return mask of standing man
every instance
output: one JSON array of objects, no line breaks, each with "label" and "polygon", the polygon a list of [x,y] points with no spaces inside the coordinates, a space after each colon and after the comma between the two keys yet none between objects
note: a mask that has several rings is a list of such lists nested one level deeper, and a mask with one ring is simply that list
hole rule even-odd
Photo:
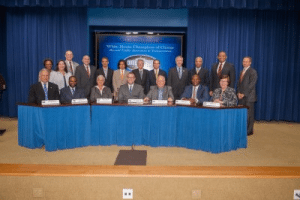
[{"label": "standing man", "polygon": [[118,99],[120,103],[127,103],[128,101],[128,99],[143,99],[144,97],[144,91],[141,85],[137,84],[135,84],[135,79],[136,81],[135,75],[133,72],[129,72],[127,76],[127,82],[129,83],[120,86],[119,92],[118,95]]},{"label": "standing man", "polygon": [[209,101],[210,100],[209,91],[208,87],[199,83],[201,83],[200,75],[194,74],[191,79],[192,85],[190,85],[186,86],[184,92],[181,96],[181,99],[185,100],[189,100],[192,103],[201,104],[205,101]]},{"label": "standing man", "polygon": [[59,100],[59,90],[57,85],[53,83],[49,82],[49,71],[46,69],[44,68],[40,70],[39,75],[39,81],[41,81],[37,83],[32,85],[30,88],[28,99],[28,103],[42,104],[41,103],[41,101],[44,100]]},{"label": "standing man", "polygon": [[175,58],[176,66],[176,67],[170,69],[169,71],[168,78],[167,83],[168,81],[168,85],[172,87],[173,94],[175,99],[176,100],[180,99],[181,94],[183,93],[186,85],[188,85],[189,81],[188,78],[189,74],[187,69],[183,68],[182,63],[183,65],[183,58],[182,56],[178,56]]},{"label": "standing man", "polygon": [[103,75],[105,78],[105,82],[104,84],[105,86],[110,88],[111,92],[113,92],[113,83],[112,85],[113,75],[114,71],[108,67],[109,61],[107,57],[103,57],[101,61],[102,67],[103,68],[101,68],[96,71],[96,76],[94,77],[98,77],[99,75]]},{"label": "standing man", "polygon": [[70,76],[69,79],[69,86],[65,87],[60,90],[60,101],[62,104],[67,103],[71,103],[73,98],[74,99],[85,98],[85,92],[84,90],[77,87],[77,80],[75,76]]},{"label": "standing man", "polygon": [[136,83],[142,86],[144,91],[144,94],[148,94],[147,93],[149,89],[148,76],[148,70],[143,69],[144,65],[144,60],[140,59],[138,59],[137,63],[138,69],[132,70],[132,71],[134,74],[136,78],[135,79],[135,83]]},{"label": "standing man", "polygon": [[202,67],[203,61],[202,57],[196,57],[195,60],[195,68],[191,69],[189,72],[189,80],[192,80],[193,75],[197,74],[199,77],[201,81],[200,84],[204,86],[209,86],[209,71],[206,69]]},{"label": "standing man", "polygon": [[65,63],[66,63],[68,72],[69,72],[73,75],[75,75],[76,69],[79,65],[77,62],[72,61],[73,57],[73,55],[72,51],[68,50],[67,52],[66,50],[65,57],[66,58]]},{"label": "standing man", "polygon": [[77,67],[75,75],[77,79],[77,86],[80,88],[84,89],[85,91],[86,98],[89,98],[91,89],[96,83],[95,78],[96,69],[95,67],[90,65],[90,58],[88,55],[84,55],[82,60],[83,64],[83,65]]},{"label": "standing man", "polygon": [[253,135],[254,115],[254,103],[257,99],[256,98],[256,92],[257,74],[256,70],[251,67],[252,59],[251,57],[247,56],[243,58],[243,69],[241,73],[240,72],[240,77],[237,86],[237,96],[239,101],[238,105],[245,105],[249,107],[248,112],[247,135]]},{"label": "standing man", "polygon": [[[5,80],[1,74],[0,75],[0,102],[1,100],[2,91],[6,89],[6,84]],[[3,129],[1,126],[0,129],[0,135],[3,135],[6,130],[7,129]]]},{"label": "standing man", "polygon": [[220,77],[223,75],[228,75],[230,79],[231,83],[230,83],[229,87],[234,88],[235,82],[235,69],[233,64],[226,62],[227,57],[226,52],[222,51],[220,51],[217,58],[218,58],[219,62],[212,65],[211,73],[210,90],[209,94],[210,94],[211,97],[213,95],[213,91],[217,88],[220,88],[220,83],[219,85],[220,79]]},{"label": "standing man", "polygon": [[166,80],[167,78],[167,76],[165,71],[160,69],[160,61],[158,60],[153,60],[153,67],[154,69],[149,72],[149,87],[154,86],[156,85],[156,81],[159,75],[161,75],[165,77]]}]

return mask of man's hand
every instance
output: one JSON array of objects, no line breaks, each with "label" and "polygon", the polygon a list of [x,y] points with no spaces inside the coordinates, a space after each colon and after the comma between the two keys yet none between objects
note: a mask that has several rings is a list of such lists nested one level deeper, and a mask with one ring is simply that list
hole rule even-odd
[{"label": "man's hand", "polygon": [[240,93],[237,94],[238,98],[239,99],[243,99],[245,95]]}]

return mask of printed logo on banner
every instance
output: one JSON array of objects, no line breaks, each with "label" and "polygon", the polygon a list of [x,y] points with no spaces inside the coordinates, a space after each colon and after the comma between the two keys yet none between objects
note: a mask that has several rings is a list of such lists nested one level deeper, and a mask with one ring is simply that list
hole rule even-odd
[{"label": "printed logo on banner", "polygon": [[157,59],[153,57],[148,55],[132,55],[124,59],[126,61],[128,68],[128,70],[132,70],[137,69],[137,62],[140,58],[141,59],[144,61],[144,69],[148,70],[149,71],[153,69],[153,60]]}]

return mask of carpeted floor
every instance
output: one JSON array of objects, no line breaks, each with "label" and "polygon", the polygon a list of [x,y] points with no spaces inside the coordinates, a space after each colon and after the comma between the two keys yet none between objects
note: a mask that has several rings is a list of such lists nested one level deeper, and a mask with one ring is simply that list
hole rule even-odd
[{"label": "carpeted floor", "polygon": [[[300,124],[296,123],[282,122],[255,122],[255,132],[253,136],[248,137],[248,148],[219,154],[213,154],[201,151],[197,151],[183,148],[156,148],[145,146],[136,146],[135,149],[140,150],[147,150],[147,165],[150,166],[300,166],[300,159],[299,155],[300,149]],[[46,152],[44,148],[38,149],[29,149],[18,146],[17,119],[11,118],[0,118],[0,128],[6,128],[7,132],[0,138],[0,163],[25,164],[57,164],[80,165],[113,165],[120,150],[128,150],[132,147],[118,146],[94,146],[65,150],[61,150],[54,152]]]}]

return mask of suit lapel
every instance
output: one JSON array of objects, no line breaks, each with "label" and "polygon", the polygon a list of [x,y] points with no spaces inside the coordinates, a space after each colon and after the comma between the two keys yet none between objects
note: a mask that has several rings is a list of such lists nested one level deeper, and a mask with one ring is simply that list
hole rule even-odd
[{"label": "suit lapel", "polygon": [[[42,94],[43,99],[45,99],[45,93],[43,88],[41,82],[39,82],[37,88],[38,86],[39,93]],[[48,97],[49,95],[49,90],[48,92]],[[48,81],[48,85],[49,87],[49,83]]]}]

